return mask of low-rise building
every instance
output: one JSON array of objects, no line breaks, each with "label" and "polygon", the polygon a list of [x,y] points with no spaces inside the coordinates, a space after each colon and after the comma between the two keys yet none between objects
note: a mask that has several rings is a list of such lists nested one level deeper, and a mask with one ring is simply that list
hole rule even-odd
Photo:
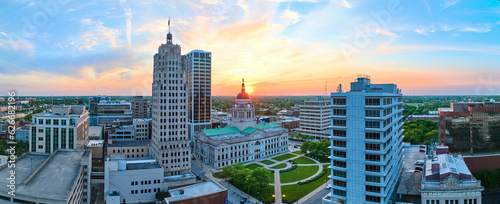
[{"label": "low-rise building", "polygon": [[157,201],[155,194],[162,190],[162,183],[164,179],[164,172],[162,167],[152,159],[141,160],[133,159],[126,159],[124,155],[112,155],[105,163],[105,179],[104,187],[106,203],[111,204],[129,203],[148,203]]},{"label": "low-rise building", "polygon": [[12,169],[7,167],[0,170],[0,177],[5,178],[10,178],[15,177],[15,196],[9,195],[10,190],[11,179],[0,179],[0,201],[4,202],[13,201],[13,203],[39,203],[62,204],[71,204],[90,203],[91,199],[90,174],[92,167],[90,150],[79,150],[59,149],[51,154],[45,153],[31,153],[16,161],[15,174],[11,174]]},{"label": "low-rise building", "polygon": [[147,157],[151,157],[150,153],[151,143],[150,141],[122,141],[110,140],[108,141],[107,150],[107,156],[114,155],[125,155],[127,159],[128,158]]},{"label": "low-rise building", "polygon": [[481,186],[481,182],[474,178],[466,165],[461,155],[440,154],[432,158],[426,158],[422,179],[420,191],[422,204],[475,204],[482,203],[481,198],[481,192],[485,189]]},{"label": "low-rise building", "polygon": [[409,115],[406,120],[409,121],[420,119],[429,120],[431,120],[435,122],[438,122],[439,118],[439,115]]},{"label": "low-rise building", "polygon": [[95,126],[89,126],[89,140],[103,140],[103,131],[104,129],[102,125],[97,125]]},{"label": "low-rise building", "polygon": [[133,124],[135,135],[135,140],[150,140],[151,138],[151,125],[152,119],[150,118],[136,118],[133,120]]},{"label": "low-rise building", "polygon": [[296,131],[308,136],[311,136],[318,140],[327,139],[330,137],[331,119],[331,102],[328,100],[323,100],[319,97],[317,97],[316,100],[304,101],[304,105],[300,105],[300,127],[296,129]]},{"label": "low-rise building", "polygon": [[87,149],[91,150],[92,154],[92,159],[94,164],[99,163],[101,163],[100,167],[102,164],[104,158],[104,154],[103,150],[104,146],[104,140],[89,140],[88,144],[87,145]]},{"label": "low-rise building", "polygon": [[17,128],[15,132],[16,140],[17,141],[21,141],[26,143],[29,142],[29,127],[27,126],[21,126]]},{"label": "low-rise building", "polygon": [[32,120],[33,121],[30,126],[29,149],[32,152],[39,152],[50,153],[55,152],[58,148],[71,149],[84,149],[88,141],[89,118],[88,113],[84,106],[52,106],[52,112],[46,112],[33,115]]},{"label": "low-rise building", "polygon": [[121,126],[110,129],[108,136],[108,139],[111,139],[116,141],[120,140],[125,141],[129,140],[127,141],[135,140],[135,135],[134,126],[132,125],[128,125],[124,126]]},{"label": "low-rise building", "polygon": [[226,203],[227,191],[224,187],[217,183],[213,181],[208,181],[199,183],[178,188],[172,189],[168,191],[171,196],[164,199],[163,204],[183,204],[206,203]]}]

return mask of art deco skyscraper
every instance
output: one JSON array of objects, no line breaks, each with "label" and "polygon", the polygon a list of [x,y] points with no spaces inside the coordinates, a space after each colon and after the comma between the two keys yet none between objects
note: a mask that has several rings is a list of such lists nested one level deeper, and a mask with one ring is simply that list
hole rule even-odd
[{"label": "art deco skyscraper", "polygon": [[181,47],[177,44],[172,44],[172,35],[169,30],[167,37],[167,43],[159,46],[158,53],[154,55],[154,66],[152,90],[152,155],[160,164],[164,168],[165,176],[184,174],[190,172],[190,154],[189,139],[187,129],[187,102],[186,79],[186,71],[182,65]]}]

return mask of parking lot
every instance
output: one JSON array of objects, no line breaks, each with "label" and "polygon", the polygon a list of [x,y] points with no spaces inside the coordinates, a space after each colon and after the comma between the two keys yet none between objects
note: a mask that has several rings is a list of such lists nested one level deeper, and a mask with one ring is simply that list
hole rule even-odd
[{"label": "parking lot", "polygon": [[417,145],[412,145],[409,147],[403,147],[403,172],[414,172],[416,166],[415,163],[418,160],[423,160],[425,157],[425,153],[423,152],[419,152],[420,147]]}]

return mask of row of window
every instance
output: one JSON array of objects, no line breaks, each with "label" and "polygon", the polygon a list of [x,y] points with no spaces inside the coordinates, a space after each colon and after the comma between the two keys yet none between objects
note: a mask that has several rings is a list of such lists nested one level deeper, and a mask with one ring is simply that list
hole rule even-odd
[{"label": "row of window", "polygon": [[[151,189],[141,189],[140,191],[141,195],[143,193],[150,193],[152,192]],[[131,194],[139,194],[139,191],[137,190],[131,190]],[[160,188],[154,188],[153,191],[155,193],[160,191]]]},{"label": "row of window", "polygon": [[[153,183],[152,180],[144,180],[140,182],[140,185],[146,185],[150,184],[154,183],[152,184],[157,184],[157,183],[159,184],[161,182],[160,179],[156,179],[158,180],[153,180]],[[131,181],[131,186],[139,185],[139,182],[137,181]]]},{"label": "row of window", "polygon": [[[67,120],[53,119],[38,119],[38,123],[37,124],[41,125],[45,124],[46,125],[67,125]],[[75,125],[76,123],[76,119],[70,119],[70,125]]]}]

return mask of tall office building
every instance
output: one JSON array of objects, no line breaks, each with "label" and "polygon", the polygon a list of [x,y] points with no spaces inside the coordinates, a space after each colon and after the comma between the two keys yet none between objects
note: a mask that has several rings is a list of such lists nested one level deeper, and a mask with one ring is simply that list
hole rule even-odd
[{"label": "tall office building", "polygon": [[331,110],[330,101],[326,100],[321,100],[321,98],[317,96],[316,100],[304,101],[304,105],[300,105],[300,127],[295,130],[305,135],[312,136],[316,139],[320,140],[323,139],[327,139],[330,137],[330,133],[331,119],[330,120]]},{"label": "tall office building", "polygon": [[154,55],[154,66],[152,90],[152,152],[153,156],[163,168],[166,176],[184,174],[190,172],[190,155],[189,138],[187,128],[187,106],[186,71],[182,66],[181,46],[177,44],[175,46],[172,42],[172,35],[169,31],[167,35],[167,43],[159,46],[158,53]]},{"label": "tall office building", "polygon": [[196,132],[205,129],[211,129],[211,56],[211,52],[208,52],[200,50],[194,50],[183,56],[183,65],[186,69],[187,73],[188,93],[188,131],[191,141],[193,141],[193,137]]},{"label": "tall office building", "polygon": [[328,203],[388,203],[396,185],[397,180],[402,169],[402,142],[403,136],[402,95],[395,84],[370,84],[369,77],[358,77],[356,82],[351,82],[351,90],[346,93],[331,93],[332,112],[331,155],[331,192],[323,200],[323,204]]},{"label": "tall office building", "polygon": [[33,115],[29,140],[29,149],[31,152],[54,153],[58,148],[67,149],[84,149],[88,142],[89,119],[88,112],[84,106],[53,106],[51,112],[40,113]]},{"label": "tall office building", "polygon": [[134,96],[134,97],[131,101],[131,108],[132,116],[134,119],[137,118],[147,118],[148,114],[148,110],[147,99],[143,98],[143,96]]}]

